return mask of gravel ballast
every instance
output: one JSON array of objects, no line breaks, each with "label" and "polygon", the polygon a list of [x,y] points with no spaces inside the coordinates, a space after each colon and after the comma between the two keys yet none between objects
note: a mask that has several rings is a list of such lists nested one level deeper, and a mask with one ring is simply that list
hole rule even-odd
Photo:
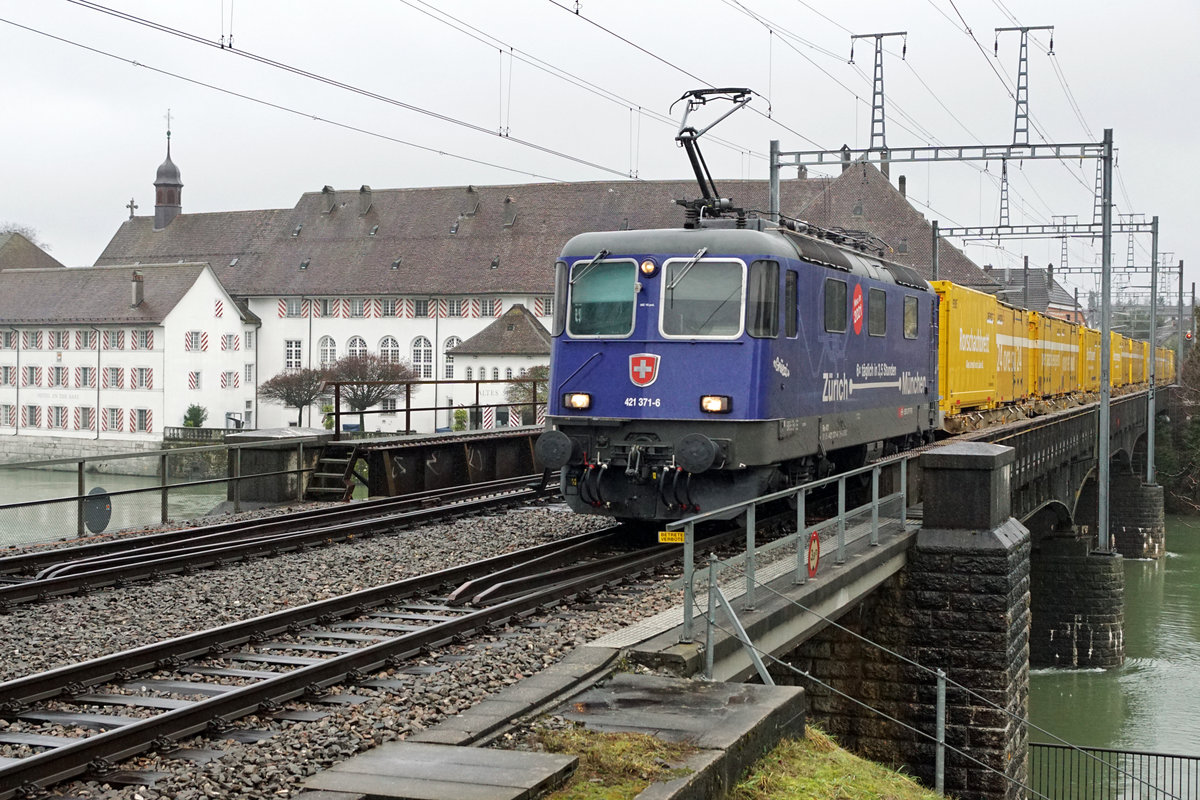
[{"label": "gravel ballast", "polygon": [[[402,688],[334,687],[331,692],[365,698],[357,704],[291,703],[285,707],[319,710],[329,715],[313,722],[288,722],[265,715],[244,718],[232,724],[230,730],[267,729],[271,737],[252,744],[237,743],[218,734],[181,741],[181,747],[221,750],[222,756],[202,764],[150,753],[120,764],[118,768],[165,772],[152,786],[111,786],[95,779],[56,786],[51,795],[94,798],[193,798],[282,798],[298,793],[305,778],[370,747],[422,730],[556,661],[581,644],[679,603],[681,594],[664,588],[665,578],[639,591],[602,594],[582,608],[552,612],[432,653],[411,664],[371,676],[401,681]],[[5,680],[424,573],[577,534],[611,524],[606,518],[574,515],[556,506],[472,518],[227,567],[13,610],[0,620],[0,679]],[[63,732],[54,725],[13,722],[13,730],[51,734]]]}]

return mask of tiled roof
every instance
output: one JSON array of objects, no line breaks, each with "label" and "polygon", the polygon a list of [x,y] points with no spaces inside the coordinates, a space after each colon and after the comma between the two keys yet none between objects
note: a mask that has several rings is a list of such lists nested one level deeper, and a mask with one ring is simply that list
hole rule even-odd
[{"label": "tiled roof", "polygon": [[0,233],[0,270],[17,269],[64,268],[64,265],[44,250],[19,233],[14,232]]},{"label": "tiled roof", "polygon": [[[881,240],[887,248],[884,255],[887,259],[912,268],[926,279],[931,279],[932,239],[932,225],[906,199],[875,166],[865,162],[856,162],[835,178],[816,178],[808,181],[821,183],[821,188],[801,211],[800,218],[821,227],[866,231]],[[986,274],[951,243],[943,239],[939,246],[939,278],[968,286],[983,287],[992,283]]]},{"label": "tiled roof", "polygon": [[[304,194],[293,209],[179,215],[162,230],[154,232],[152,217],[137,217],[124,223],[97,261],[97,266],[143,262],[208,262],[231,294],[242,296],[294,295],[541,293],[551,288],[553,265],[564,244],[576,234],[590,231],[679,227],[685,211],[673,201],[699,195],[694,181],[675,181],[625,181],[371,190],[324,190]],[[780,182],[782,212],[820,225],[869,230],[893,247],[888,257],[928,275],[930,226],[872,166],[855,165],[836,179],[786,179]],[[768,182],[763,180],[717,181],[718,190],[740,207],[765,214],[768,204]],[[971,286],[989,283],[983,273],[947,242],[941,252],[941,275]],[[899,252],[901,239],[907,239],[908,253]]]},{"label": "tiled roof", "polygon": [[997,283],[1002,299],[1012,305],[1043,312],[1051,305],[1062,308],[1076,309],[1075,297],[1049,275],[1046,269],[1032,268],[1028,270],[1028,298],[1025,293],[1026,277],[1024,269],[994,269],[988,268],[987,273]]},{"label": "tiled roof", "polygon": [[477,334],[469,338],[451,350],[447,355],[470,355],[483,356],[510,355],[549,356],[551,347],[551,336],[544,326],[521,304],[514,304],[511,308]]},{"label": "tiled roof", "polygon": [[[0,273],[0,321],[9,324],[160,324],[192,286],[205,268],[205,264],[171,264],[92,268],[24,270],[5,270]],[[135,269],[143,274],[143,303],[131,308],[131,277]]]}]

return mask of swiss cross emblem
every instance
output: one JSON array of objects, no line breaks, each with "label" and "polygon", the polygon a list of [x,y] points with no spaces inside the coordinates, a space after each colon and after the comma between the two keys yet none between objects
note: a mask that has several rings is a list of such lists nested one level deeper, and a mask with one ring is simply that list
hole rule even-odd
[{"label": "swiss cross emblem", "polygon": [[659,356],[655,354],[642,353],[630,355],[630,379],[633,384],[640,387],[647,387],[654,383],[658,374]]}]

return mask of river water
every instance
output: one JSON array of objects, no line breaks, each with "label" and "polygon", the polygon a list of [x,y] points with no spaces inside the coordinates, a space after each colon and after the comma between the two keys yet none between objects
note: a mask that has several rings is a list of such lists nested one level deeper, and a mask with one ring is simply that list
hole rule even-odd
[{"label": "river water", "polygon": [[[1126,662],[1121,668],[1107,671],[1038,670],[1031,675],[1030,715],[1034,724],[1075,745],[1130,750],[1142,750],[1200,756],[1200,518],[1168,516],[1166,527],[1166,558],[1156,561],[1125,559],[1125,622]],[[1032,741],[1049,741],[1045,735],[1033,730]]]},{"label": "river water", "polygon": [[[76,501],[23,508],[0,509],[0,546],[74,538],[78,530]],[[0,505],[28,501],[77,496],[77,473],[33,469],[0,469]],[[104,529],[109,530],[160,524],[161,519],[161,496],[159,492],[112,495],[110,518]],[[168,515],[170,519],[182,520],[206,514],[225,499],[225,485],[219,484],[171,490],[168,502]],[[85,494],[97,488],[110,493],[158,485],[158,478],[94,473],[85,473]]]}]

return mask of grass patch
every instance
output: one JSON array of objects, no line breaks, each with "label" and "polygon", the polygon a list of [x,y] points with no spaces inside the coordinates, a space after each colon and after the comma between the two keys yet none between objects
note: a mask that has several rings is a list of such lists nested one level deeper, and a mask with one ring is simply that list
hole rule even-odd
[{"label": "grass patch", "polygon": [[785,739],[755,764],[730,795],[731,800],[942,800],[933,791],[925,789],[910,778],[840,749],[833,738],[808,725],[804,739]]},{"label": "grass patch", "polygon": [[673,766],[697,750],[691,745],[664,742],[646,734],[592,732],[581,729],[544,730],[537,733],[536,738],[548,752],[579,756],[579,766],[566,785],[548,796],[548,800],[631,800],[653,782],[666,781],[688,774],[688,769]]}]

